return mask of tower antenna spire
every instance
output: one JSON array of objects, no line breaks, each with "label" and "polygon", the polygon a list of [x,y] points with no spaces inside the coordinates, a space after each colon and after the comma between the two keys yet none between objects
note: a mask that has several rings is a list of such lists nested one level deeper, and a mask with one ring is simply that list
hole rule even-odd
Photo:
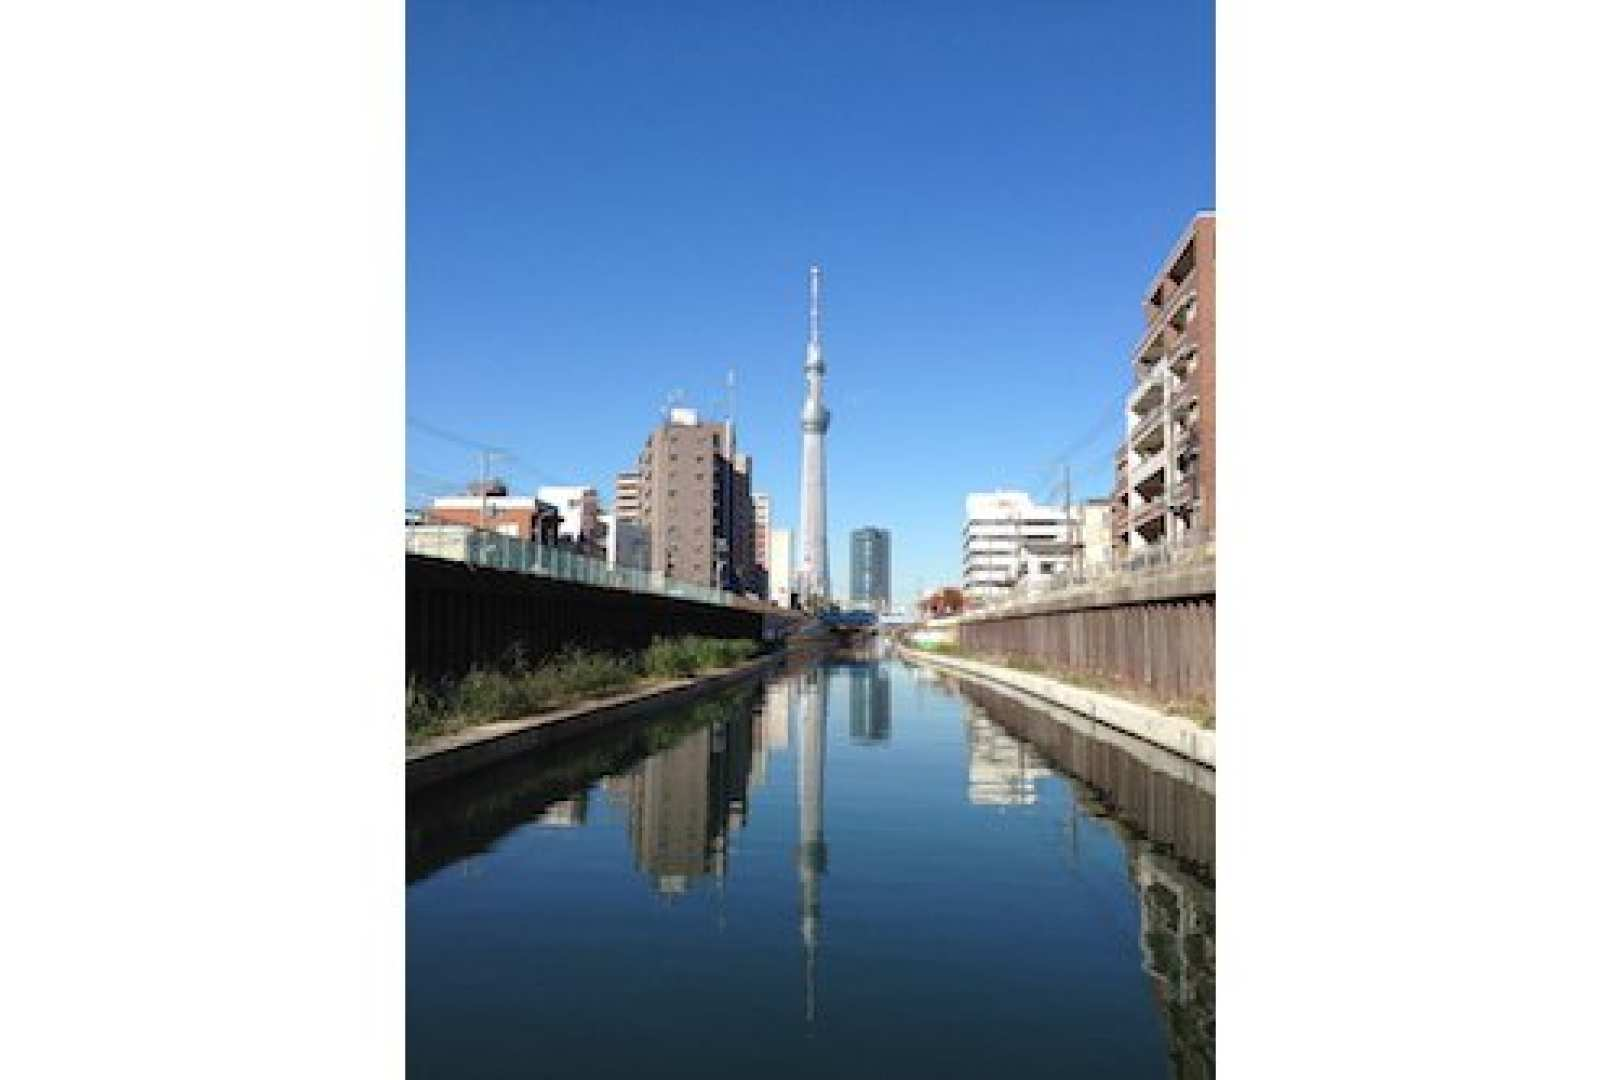
[{"label": "tower antenna spire", "polygon": [[821,341],[821,270],[819,265],[813,264],[810,270],[810,338],[812,342],[819,345]]}]

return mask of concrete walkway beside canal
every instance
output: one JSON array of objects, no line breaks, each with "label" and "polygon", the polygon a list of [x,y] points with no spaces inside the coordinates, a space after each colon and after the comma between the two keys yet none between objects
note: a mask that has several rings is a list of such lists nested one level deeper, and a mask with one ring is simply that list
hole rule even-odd
[{"label": "concrete walkway beside canal", "polygon": [[618,695],[590,700],[538,715],[480,725],[434,738],[408,749],[406,757],[406,794],[484,767],[612,724],[690,701],[718,689],[762,675],[786,661],[787,653],[777,652],[723,671],[661,682]]},{"label": "concrete walkway beside canal", "polygon": [[999,665],[902,647],[897,650],[908,661],[960,673],[969,674],[1022,691],[1032,696],[1066,708],[1213,769],[1216,765],[1216,733],[1200,727],[1181,717],[1054,678]]}]

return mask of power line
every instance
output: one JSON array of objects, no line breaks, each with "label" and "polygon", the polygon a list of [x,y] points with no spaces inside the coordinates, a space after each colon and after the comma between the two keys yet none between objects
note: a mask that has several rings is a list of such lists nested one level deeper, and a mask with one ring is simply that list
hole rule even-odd
[{"label": "power line", "polygon": [[517,466],[514,471],[521,475],[526,475],[542,484],[563,483],[560,479],[502,446],[476,439],[408,415],[407,425],[422,432],[482,454],[500,455],[504,462]]},{"label": "power line", "polygon": [[1134,387],[1128,386],[1113,397],[1087,433],[1070,443],[1042,466],[1043,473],[1049,472],[1083,449],[1089,446],[1113,424],[1123,422],[1121,410]]}]

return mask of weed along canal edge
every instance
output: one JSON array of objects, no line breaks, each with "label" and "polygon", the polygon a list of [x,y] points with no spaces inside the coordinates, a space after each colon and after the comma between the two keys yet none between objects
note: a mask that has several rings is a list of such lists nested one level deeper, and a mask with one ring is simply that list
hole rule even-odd
[{"label": "weed along canal edge", "polygon": [[610,697],[596,699],[518,719],[483,724],[431,739],[408,749],[406,756],[406,788],[407,794],[529,752],[702,697],[710,692],[767,674],[785,662],[788,653],[780,651],[755,658],[727,670],[664,681]]}]

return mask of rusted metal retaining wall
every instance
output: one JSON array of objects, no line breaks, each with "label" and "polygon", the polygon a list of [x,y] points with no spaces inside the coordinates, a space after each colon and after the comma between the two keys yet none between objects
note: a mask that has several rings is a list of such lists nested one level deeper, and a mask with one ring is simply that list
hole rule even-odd
[{"label": "rusted metal retaining wall", "polygon": [[1215,585],[1212,571],[1164,578],[1140,586],[1116,588],[965,618],[956,627],[959,644],[968,655],[1031,660],[1071,673],[1099,676],[1166,700],[1215,700]]},{"label": "rusted metal retaining wall", "polygon": [[423,678],[460,675],[475,666],[497,663],[517,648],[529,659],[542,658],[569,646],[618,651],[642,649],[656,637],[689,634],[725,638],[762,638],[764,617],[759,611],[728,608],[672,597],[576,583],[517,572],[473,567],[464,563],[408,554],[406,558],[406,659],[408,676]]}]

